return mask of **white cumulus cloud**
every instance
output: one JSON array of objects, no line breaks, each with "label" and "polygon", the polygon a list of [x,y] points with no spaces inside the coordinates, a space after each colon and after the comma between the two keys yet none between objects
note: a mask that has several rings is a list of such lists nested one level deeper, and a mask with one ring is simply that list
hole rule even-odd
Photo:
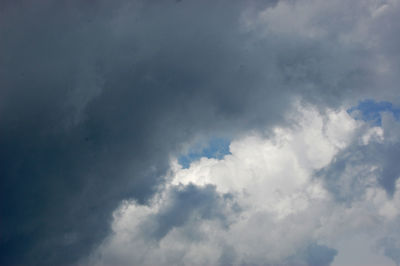
[{"label": "white cumulus cloud", "polygon": [[[289,118],[297,121],[296,126],[289,128],[275,128],[273,136],[251,131],[248,135],[232,141],[230,145],[230,154],[221,159],[203,158],[192,162],[189,168],[183,169],[176,159],[172,159],[170,173],[166,178],[167,182],[159,191],[148,205],[141,205],[133,201],[126,201],[114,214],[113,233],[89,258],[90,263],[98,265],[116,264],[121,265],[272,265],[333,265],[366,265],[370,262],[378,262],[382,265],[393,265],[394,256],[385,247],[385,243],[400,239],[394,228],[400,217],[400,192],[395,192],[391,198],[383,187],[379,185],[379,166],[364,161],[345,169],[343,173],[335,172],[339,176],[334,184],[351,193],[355,181],[359,187],[358,195],[349,202],[340,201],[326,178],[332,174],[329,169],[343,156],[349,153],[356,154],[350,147],[363,147],[371,145],[385,145],[385,126],[375,127],[354,119],[344,110],[330,110],[323,114],[312,108],[298,105],[297,112]],[[364,254],[357,260],[350,256],[348,250],[355,243],[354,254]],[[315,177],[323,174],[325,179]]]}]

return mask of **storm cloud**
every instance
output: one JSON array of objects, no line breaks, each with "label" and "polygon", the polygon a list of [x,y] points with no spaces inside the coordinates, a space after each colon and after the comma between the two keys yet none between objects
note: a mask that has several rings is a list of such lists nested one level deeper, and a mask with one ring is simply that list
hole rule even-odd
[{"label": "storm cloud", "polygon": [[[195,224],[209,223],[226,233],[248,205],[242,206],[235,191],[219,191],[215,184],[171,184],[171,160],[186,152],[192,144],[214,138],[240,140],[258,131],[266,138],[276,136],[276,127],[289,129],[300,125],[296,117],[300,106],[313,106],[322,117],[328,112],[353,106],[363,99],[387,100],[398,106],[400,100],[398,91],[400,32],[396,15],[400,8],[398,1],[307,1],[142,1],[138,0],[98,1],[56,1],[46,0],[34,2],[21,0],[0,2],[0,265],[68,265],[82,262],[103,263],[95,256],[105,248],[115,232],[116,213],[127,201],[140,208],[160,208],[148,215],[138,234],[143,237],[141,247],[151,246],[184,228],[188,241],[201,241],[205,237],[195,230]],[[376,180],[389,196],[396,199],[396,183],[400,170],[396,161],[399,153],[399,139],[392,133],[398,120],[389,116],[382,120],[386,141],[359,146],[356,141],[321,152],[321,158],[338,158],[335,162],[317,160],[307,173],[322,184],[340,203],[362,194],[355,179],[346,179],[355,194],[338,188],[343,176],[347,176],[348,165],[365,165],[378,164]],[[337,251],[318,239],[303,237],[304,242],[288,243],[287,250],[302,247],[298,251],[278,253],[265,260],[258,251],[245,259],[233,243],[224,245],[213,263],[289,263],[293,261],[309,265],[322,265],[332,263]],[[129,263],[133,258],[116,258],[108,263]],[[183,262],[182,257],[177,256],[161,263]],[[390,257],[390,241],[381,241]],[[273,218],[261,215],[267,224],[274,223]],[[305,218],[305,214],[298,215],[298,222]],[[284,222],[278,231],[285,232]],[[133,217],[143,217],[135,212]]]}]

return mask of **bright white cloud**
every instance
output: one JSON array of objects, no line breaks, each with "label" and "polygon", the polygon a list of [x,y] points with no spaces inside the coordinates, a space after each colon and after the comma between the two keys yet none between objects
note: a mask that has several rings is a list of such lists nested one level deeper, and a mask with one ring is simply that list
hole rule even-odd
[{"label": "bright white cloud", "polygon": [[[134,202],[126,202],[115,213],[113,227],[114,232],[90,258],[93,264],[106,265],[111,262],[126,265],[138,264],[145,265],[177,265],[258,264],[269,263],[283,265],[296,263],[307,265],[329,265],[338,250],[338,265],[362,264],[377,261],[382,265],[392,265],[392,261],[382,255],[385,250],[377,241],[391,235],[392,239],[400,239],[392,231],[400,217],[400,193],[396,192],[391,199],[378,183],[377,166],[366,163],[346,168],[336,181],[342,189],[352,193],[352,186],[357,182],[359,196],[349,203],[338,201],[322,178],[315,178],[315,173],[335,164],[341,154],[354,145],[361,147],[385,142],[385,127],[372,127],[363,122],[355,120],[344,110],[332,111],[322,114],[310,107],[298,107],[298,112],[290,117],[298,122],[294,128],[276,128],[272,138],[256,132],[232,141],[230,148],[231,154],[221,159],[205,158],[192,162],[189,168],[184,169],[173,159],[170,174],[166,177],[167,183],[155,196],[149,205],[140,205]],[[349,243],[358,243],[355,253],[369,252],[357,261],[348,254]]]}]

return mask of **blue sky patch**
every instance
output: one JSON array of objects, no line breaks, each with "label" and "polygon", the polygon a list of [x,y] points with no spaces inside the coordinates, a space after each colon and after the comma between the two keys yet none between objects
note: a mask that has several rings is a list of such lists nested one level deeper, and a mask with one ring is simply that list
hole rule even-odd
[{"label": "blue sky patch", "polygon": [[361,119],[368,122],[372,123],[373,125],[380,126],[382,122],[381,119],[381,112],[391,112],[397,120],[400,120],[400,109],[393,106],[392,103],[385,101],[377,102],[371,99],[363,101],[361,101],[358,105],[351,108],[346,111],[351,115],[355,113],[353,112],[359,111],[359,114],[354,118]]},{"label": "blue sky patch", "polygon": [[189,168],[190,163],[203,157],[212,158],[222,159],[225,155],[230,154],[229,148],[230,140],[223,138],[212,138],[207,144],[201,143],[196,145],[189,150],[188,153],[181,156],[178,159],[179,164],[181,164],[183,168]]}]

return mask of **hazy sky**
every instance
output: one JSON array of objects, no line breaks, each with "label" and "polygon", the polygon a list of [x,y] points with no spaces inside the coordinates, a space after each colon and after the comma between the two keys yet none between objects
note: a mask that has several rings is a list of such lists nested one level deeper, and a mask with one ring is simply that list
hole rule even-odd
[{"label": "hazy sky", "polygon": [[400,263],[400,7],[399,0],[247,0],[179,0],[121,0],[111,1],[1,0],[0,5],[0,265],[336,265],[395,265]]}]

